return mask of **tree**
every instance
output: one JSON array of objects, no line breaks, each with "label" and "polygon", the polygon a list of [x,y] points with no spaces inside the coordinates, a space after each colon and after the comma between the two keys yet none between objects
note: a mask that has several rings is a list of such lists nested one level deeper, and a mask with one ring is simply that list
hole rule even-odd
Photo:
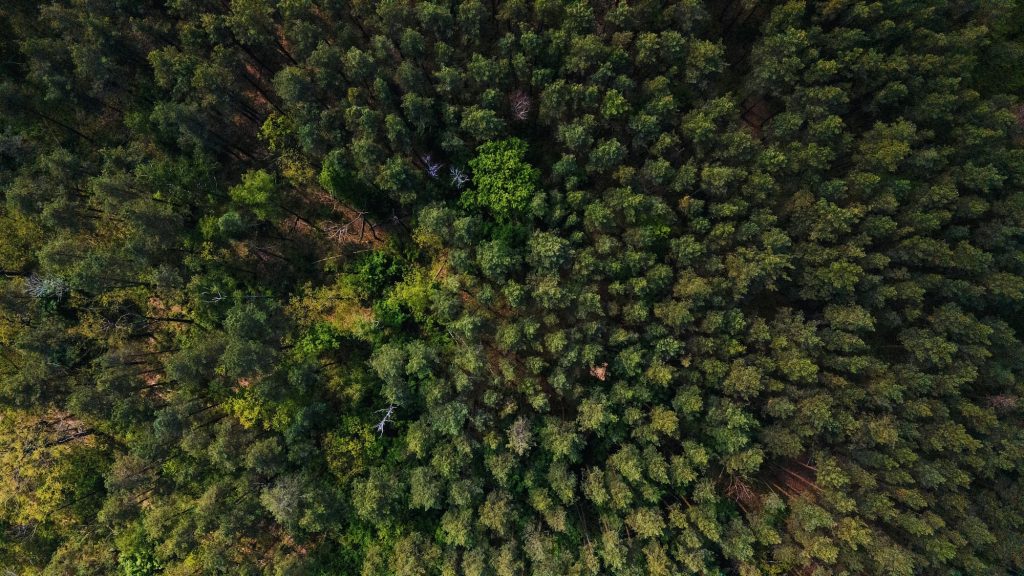
[{"label": "tree", "polygon": [[478,155],[469,162],[475,188],[466,191],[462,196],[462,203],[469,208],[487,209],[499,222],[510,222],[525,215],[531,201],[537,192],[539,172],[525,161],[527,146],[524,140],[513,138],[504,140],[485,143],[477,149]]},{"label": "tree", "polygon": [[906,1],[443,2],[11,0],[0,15],[0,441],[0,565],[20,573],[238,574],[1012,574],[1024,569],[1022,458],[1022,157],[1015,66],[1022,11],[1005,3]]}]

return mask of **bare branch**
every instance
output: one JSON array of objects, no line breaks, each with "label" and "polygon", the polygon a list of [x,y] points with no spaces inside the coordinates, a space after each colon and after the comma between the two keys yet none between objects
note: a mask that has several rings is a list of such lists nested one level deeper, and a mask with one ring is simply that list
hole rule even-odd
[{"label": "bare branch", "polygon": [[424,154],[421,158],[426,168],[428,175],[432,178],[438,178],[440,171],[444,164],[440,163],[434,162],[430,154]]},{"label": "bare branch", "polygon": [[397,404],[391,403],[388,407],[377,411],[379,413],[384,413],[383,418],[375,425],[374,429],[382,436],[385,431],[385,427],[387,423],[394,423],[393,417]]},{"label": "bare branch", "polygon": [[518,120],[525,120],[528,118],[532,103],[530,97],[522,90],[516,90],[509,98],[513,116]]},{"label": "bare branch", "polygon": [[453,166],[450,167],[451,183],[457,189],[461,190],[469,180],[469,176],[460,168]]},{"label": "bare branch", "polygon": [[42,276],[34,273],[25,280],[25,293],[32,297],[39,298],[52,297],[61,300],[67,293],[69,289],[68,285],[62,278],[55,276]]}]

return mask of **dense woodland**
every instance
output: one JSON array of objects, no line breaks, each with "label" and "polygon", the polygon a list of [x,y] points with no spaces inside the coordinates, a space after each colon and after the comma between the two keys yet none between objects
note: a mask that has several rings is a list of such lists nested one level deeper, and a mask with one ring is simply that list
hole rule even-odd
[{"label": "dense woodland", "polygon": [[1024,63],[1024,9],[1012,0],[3,0],[0,20],[0,570],[17,575],[742,575],[1010,575],[1024,572]]}]

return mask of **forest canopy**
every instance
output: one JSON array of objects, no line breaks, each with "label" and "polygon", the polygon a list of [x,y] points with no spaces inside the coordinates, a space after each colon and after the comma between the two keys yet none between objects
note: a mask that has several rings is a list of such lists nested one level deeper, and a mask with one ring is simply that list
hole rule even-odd
[{"label": "forest canopy", "polygon": [[23,575],[79,575],[646,576],[1016,575],[1024,571],[1024,10],[1015,0],[451,0],[6,0],[0,8],[0,570]]}]

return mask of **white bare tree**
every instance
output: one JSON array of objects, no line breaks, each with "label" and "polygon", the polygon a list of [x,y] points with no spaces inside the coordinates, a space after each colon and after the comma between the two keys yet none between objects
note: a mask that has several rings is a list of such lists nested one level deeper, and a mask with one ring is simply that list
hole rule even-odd
[{"label": "white bare tree", "polygon": [[469,176],[460,168],[453,166],[450,169],[451,183],[460,191],[469,180]]},{"label": "white bare tree", "polygon": [[226,299],[226,296],[219,290],[215,291],[205,291],[201,293],[202,300],[207,303],[217,303],[222,301]]},{"label": "white bare tree", "polygon": [[26,281],[25,291],[30,297],[39,298],[52,297],[60,300],[65,296],[69,289],[67,284],[62,278],[54,276],[44,276],[33,273]]},{"label": "white bare tree", "polygon": [[520,456],[529,451],[534,444],[534,438],[528,421],[523,417],[519,417],[507,431],[508,437],[508,442],[507,447]]},{"label": "white bare tree", "polygon": [[435,162],[430,154],[423,155],[421,158],[426,168],[428,175],[432,178],[438,178],[440,171],[444,164]]},{"label": "white bare tree", "polygon": [[525,120],[528,118],[532,103],[528,94],[522,90],[518,90],[509,96],[512,113],[514,117],[519,120]]},{"label": "white bare tree", "polygon": [[395,422],[392,418],[397,407],[397,404],[391,403],[388,407],[377,411],[379,413],[384,413],[383,418],[375,425],[374,429],[382,436],[385,430],[386,424]]}]

